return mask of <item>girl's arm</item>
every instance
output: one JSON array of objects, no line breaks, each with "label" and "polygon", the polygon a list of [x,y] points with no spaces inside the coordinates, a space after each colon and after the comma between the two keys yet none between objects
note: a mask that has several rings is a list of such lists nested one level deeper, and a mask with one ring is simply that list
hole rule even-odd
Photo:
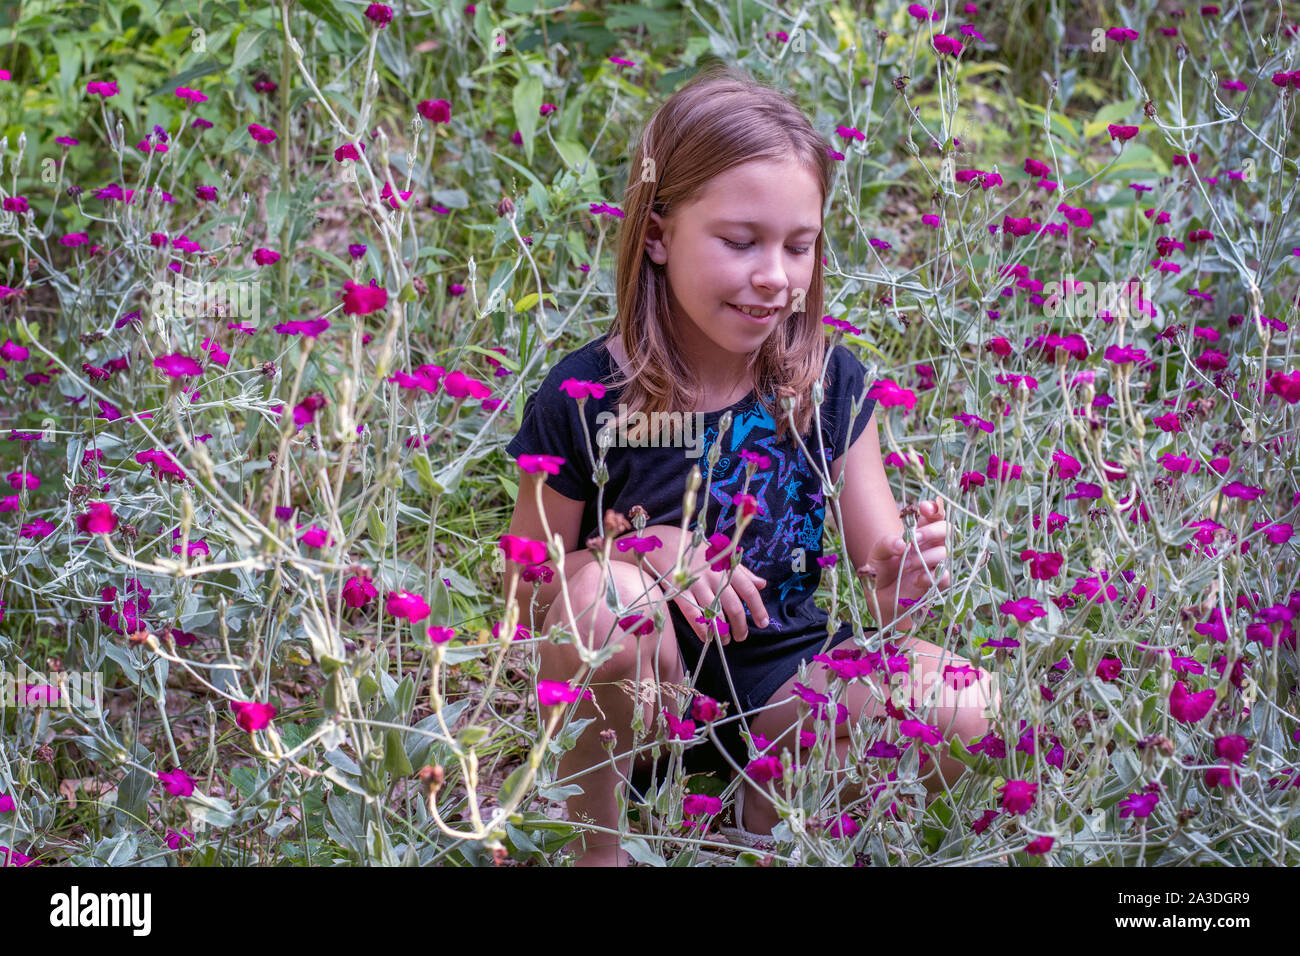
[{"label": "girl's arm", "polygon": [[[918,546],[909,546],[905,563],[901,551],[892,545],[903,536],[904,526],[884,468],[880,449],[878,425],[874,413],[852,448],[832,463],[831,475],[834,482],[843,474],[845,481],[839,504],[844,523],[843,532],[850,559],[861,581],[865,576],[860,570],[869,565],[877,571],[875,600],[879,605],[881,626],[890,621],[899,610],[899,599],[916,600],[928,590],[931,576],[928,571],[946,558],[947,525],[941,508],[920,513],[916,530]],[[897,630],[908,631],[914,626],[909,615],[894,625]],[[870,613],[876,613],[868,595],[866,603]],[[947,587],[947,572],[937,585]]]}]

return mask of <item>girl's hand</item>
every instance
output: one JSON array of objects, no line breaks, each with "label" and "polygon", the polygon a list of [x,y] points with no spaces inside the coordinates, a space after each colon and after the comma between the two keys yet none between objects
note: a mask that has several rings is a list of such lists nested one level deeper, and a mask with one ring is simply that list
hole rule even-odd
[{"label": "girl's hand", "polygon": [[[883,537],[876,542],[866,564],[856,569],[860,575],[870,568],[876,571],[875,586],[877,591],[894,589],[895,601],[899,597],[915,598],[929,590],[933,570],[946,560],[947,554],[945,544],[949,529],[941,499],[920,502],[915,530],[915,544],[905,550],[900,538]],[[945,568],[942,577],[935,579],[935,585],[941,590],[951,585],[950,572]]]},{"label": "girl's hand", "polygon": [[678,542],[684,535],[679,527],[662,525],[645,528],[642,536],[657,535],[663,543],[663,547],[647,554],[644,559],[660,574],[666,576],[662,584],[665,594],[674,601],[701,641],[708,642],[714,635],[713,629],[696,620],[718,595],[730,632],[721,638],[722,645],[747,639],[749,629],[749,616],[744,608],[747,604],[756,625],[761,628],[769,626],[770,619],[759,591],[768,583],[743,565],[737,565],[734,570],[715,571],[709,565],[722,561],[730,561],[731,556],[715,555],[713,559],[706,559],[707,541],[692,550],[690,533],[685,534],[684,562],[687,576],[697,579],[684,589],[678,589],[671,580],[678,551]]}]

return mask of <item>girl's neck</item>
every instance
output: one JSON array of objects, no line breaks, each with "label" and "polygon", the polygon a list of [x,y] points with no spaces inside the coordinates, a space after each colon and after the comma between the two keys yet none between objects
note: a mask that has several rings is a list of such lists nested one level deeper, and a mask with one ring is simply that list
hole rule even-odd
[{"label": "girl's neck", "polygon": [[[745,398],[754,388],[747,371],[742,369],[738,372],[732,371],[726,372],[727,380],[719,382],[720,375],[700,374],[703,385],[703,392],[700,396],[697,410],[706,414],[723,410]],[[622,347],[620,336],[612,332],[606,340],[606,348],[620,370],[626,376],[629,364]],[[724,394],[723,390],[727,388],[732,376],[737,374],[741,376],[740,380],[731,385],[729,393]]]}]

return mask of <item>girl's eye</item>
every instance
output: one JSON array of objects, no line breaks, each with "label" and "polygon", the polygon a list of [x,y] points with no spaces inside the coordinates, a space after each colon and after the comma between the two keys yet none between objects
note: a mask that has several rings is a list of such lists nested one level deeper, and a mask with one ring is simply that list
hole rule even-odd
[{"label": "girl's eye", "polygon": [[[745,243],[737,243],[729,240],[723,239],[724,243],[729,247],[739,250],[743,250],[749,248],[753,242]],[[801,256],[805,255],[811,247],[805,246],[803,247],[788,247],[793,254]]]}]

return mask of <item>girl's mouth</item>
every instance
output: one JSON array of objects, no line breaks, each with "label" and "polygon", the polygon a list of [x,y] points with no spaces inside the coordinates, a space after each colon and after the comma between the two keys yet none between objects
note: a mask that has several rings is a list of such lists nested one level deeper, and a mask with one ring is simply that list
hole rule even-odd
[{"label": "girl's mouth", "polygon": [[742,316],[752,322],[763,324],[769,322],[781,310],[773,309],[765,314],[755,315],[744,311],[733,304],[727,302],[727,306],[735,313]]}]

